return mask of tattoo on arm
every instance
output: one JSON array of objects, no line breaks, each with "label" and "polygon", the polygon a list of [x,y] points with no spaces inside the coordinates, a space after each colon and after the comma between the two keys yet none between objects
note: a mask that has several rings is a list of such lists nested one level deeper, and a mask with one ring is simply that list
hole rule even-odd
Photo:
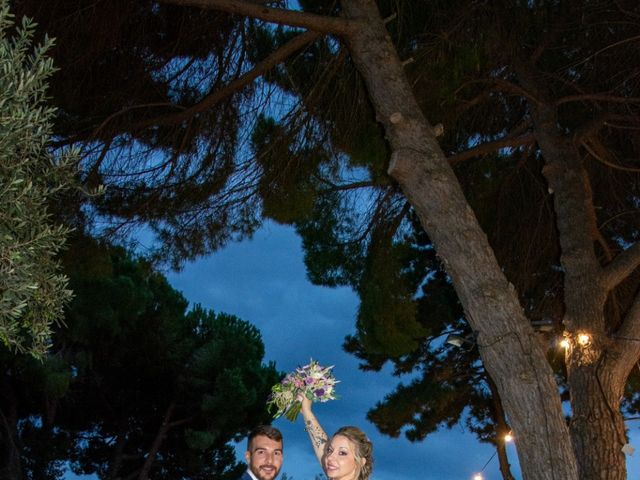
[{"label": "tattoo on arm", "polygon": [[320,427],[316,425],[314,426],[311,421],[306,421],[306,428],[308,432],[313,444],[318,448],[325,444],[328,440],[326,435]]}]

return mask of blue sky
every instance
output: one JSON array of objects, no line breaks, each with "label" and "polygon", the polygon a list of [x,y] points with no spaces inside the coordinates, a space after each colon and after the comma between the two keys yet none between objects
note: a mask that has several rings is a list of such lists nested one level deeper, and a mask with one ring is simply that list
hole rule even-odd
[{"label": "blue sky", "polygon": [[[261,331],[266,350],[265,361],[275,361],[279,370],[290,371],[314,358],[324,365],[335,365],[334,373],[341,382],[337,387],[340,399],[316,406],[315,411],[329,434],[344,425],[357,425],[368,434],[374,445],[374,469],[372,480],[469,480],[489,461],[483,473],[485,480],[500,480],[497,458],[490,459],[495,451],[488,445],[481,444],[462,426],[441,430],[419,443],[411,443],[402,437],[395,440],[382,435],[365,418],[367,411],[402,380],[387,372],[377,373],[359,371],[357,359],[342,351],[341,346],[346,335],[353,333],[358,300],[355,294],[347,288],[332,289],[312,285],[307,279],[302,257],[301,242],[292,229],[268,223],[251,240],[232,244],[215,254],[187,265],[181,272],[171,272],[166,275],[173,287],[181,291],[189,301],[219,312],[231,313],[256,325]],[[295,424],[281,418],[273,422],[283,433],[285,441],[285,459],[282,471],[297,480],[312,480],[321,472],[304,431],[301,417]],[[628,458],[628,476],[630,480],[640,479],[640,451]],[[640,449],[640,421],[628,423],[632,446]],[[509,443],[507,449],[515,478],[521,479],[515,446]],[[237,445],[238,458],[242,459],[245,441]],[[69,473],[68,479],[79,478]]]},{"label": "blue sky", "polygon": [[[374,443],[374,480],[403,480],[416,479],[429,480],[470,479],[474,473],[483,467],[494,451],[490,446],[479,444],[473,435],[461,427],[441,431],[414,445],[403,438],[394,439],[381,435],[365,418],[366,412],[401,380],[387,372],[380,373],[362,372],[357,368],[358,360],[343,352],[341,346],[345,336],[353,332],[358,301],[356,295],[348,288],[331,289],[312,285],[306,278],[300,241],[292,229],[268,223],[252,240],[230,245],[216,254],[188,265],[181,272],[168,274],[169,282],[190,301],[215,310],[234,314],[254,324],[261,330],[266,349],[266,360],[274,360],[281,371],[289,371],[313,358],[325,365],[335,365],[334,373],[341,382],[338,386],[339,400],[317,405],[315,411],[329,434],[344,424],[356,425],[365,430]],[[285,440],[285,462],[282,470],[297,480],[313,479],[320,471],[299,418],[295,425],[284,419],[277,419],[273,424],[282,430]],[[499,479],[497,460],[493,459],[484,471],[486,479]],[[509,447],[515,473],[519,476],[515,451]],[[244,442],[237,447],[240,455],[244,449]]]},{"label": "blue sky", "polygon": [[[479,443],[462,425],[449,430],[444,428],[420,443],[411,443],[404,438],[392,439],[381,434],[365,418],[367,411],[393,389],[401,379],[392,376],[388,371],[380,373],[363,372],[357,368],[358,360],[342,351],[341,346],[346,335],[353,333],[358,300],[350,289],[313,286],[307,279],[300,240],[291,228],[268,223],[250,240],[230,245],[213,255],[188,265],[181,272],[168,274],[169,282],[190,301],[211,309],[234,314],[254,324],[261,330],[266,350],[266,360],[274,360],[281,371],[290,371],[314,358],[324,365],[335,365],[334,373],[341,382],[338,386],[339,400],[317,405],[315,411],[329,434],[344,425],[358,425],[369,435],[374,445],[374,480],[468,480],[487,463],[495,451],[488,445]],[[297,480],[311,480],[321,472],[304,431],[301,418],[294,424],[282,418],[273,423],[282,430],[285,440],[285,462],[282,470]],[[628,457],[628,479],[640,479],[640,452]],[[496,457],[489,462],[483,473],[486,480],[501,480]],[[640,422],[628,422],[632,446],[640,447]],[[521,478],[515,446],[511,443],[507,449],[515,478]],[[240,459],[245,446],[243,441],[237,448]]]}]

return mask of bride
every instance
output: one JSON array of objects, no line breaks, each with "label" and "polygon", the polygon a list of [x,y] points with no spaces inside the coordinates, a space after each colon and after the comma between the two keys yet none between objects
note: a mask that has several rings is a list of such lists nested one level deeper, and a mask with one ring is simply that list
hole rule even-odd
[{"label": "bride", "polygon": [[312,402],[304,395],[298,395],[302,405],[301,411],[309,437],[315,453],[328,479],[333,480],[368,480],[371,473],[373,464],[372,449],[372,443],[359,428],[351,426],[342,427],[329,439],[312,411]]}]

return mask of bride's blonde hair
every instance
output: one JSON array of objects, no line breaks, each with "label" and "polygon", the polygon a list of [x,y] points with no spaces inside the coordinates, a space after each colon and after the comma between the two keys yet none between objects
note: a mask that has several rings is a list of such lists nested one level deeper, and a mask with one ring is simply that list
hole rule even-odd
[{"label": "bride's blonde hair", "polygon": [[[363,431],[356,427],[352,426],[344,426],[334,433],[334,436],[339,435],[343,436],[349,440],[354,446],[354,456],[360,465],[357,480],[368,480],[373,468],[372,444]],[[365,460],[363,465],[361,460]]]}]

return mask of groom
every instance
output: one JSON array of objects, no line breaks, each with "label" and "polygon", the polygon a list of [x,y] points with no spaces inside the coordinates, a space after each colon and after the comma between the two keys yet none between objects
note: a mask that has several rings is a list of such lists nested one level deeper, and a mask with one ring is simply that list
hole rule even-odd
[{"label": "groom", "polygon": [[277,476],[282,465],[283,455],[282,435],[279,430],[269,425],[263,425],[257,427],[249,434],[247,442],[247,450],[245,453],[245,458],[248,465],[247,471],[240,478],[240,480],[274,480]]}]

